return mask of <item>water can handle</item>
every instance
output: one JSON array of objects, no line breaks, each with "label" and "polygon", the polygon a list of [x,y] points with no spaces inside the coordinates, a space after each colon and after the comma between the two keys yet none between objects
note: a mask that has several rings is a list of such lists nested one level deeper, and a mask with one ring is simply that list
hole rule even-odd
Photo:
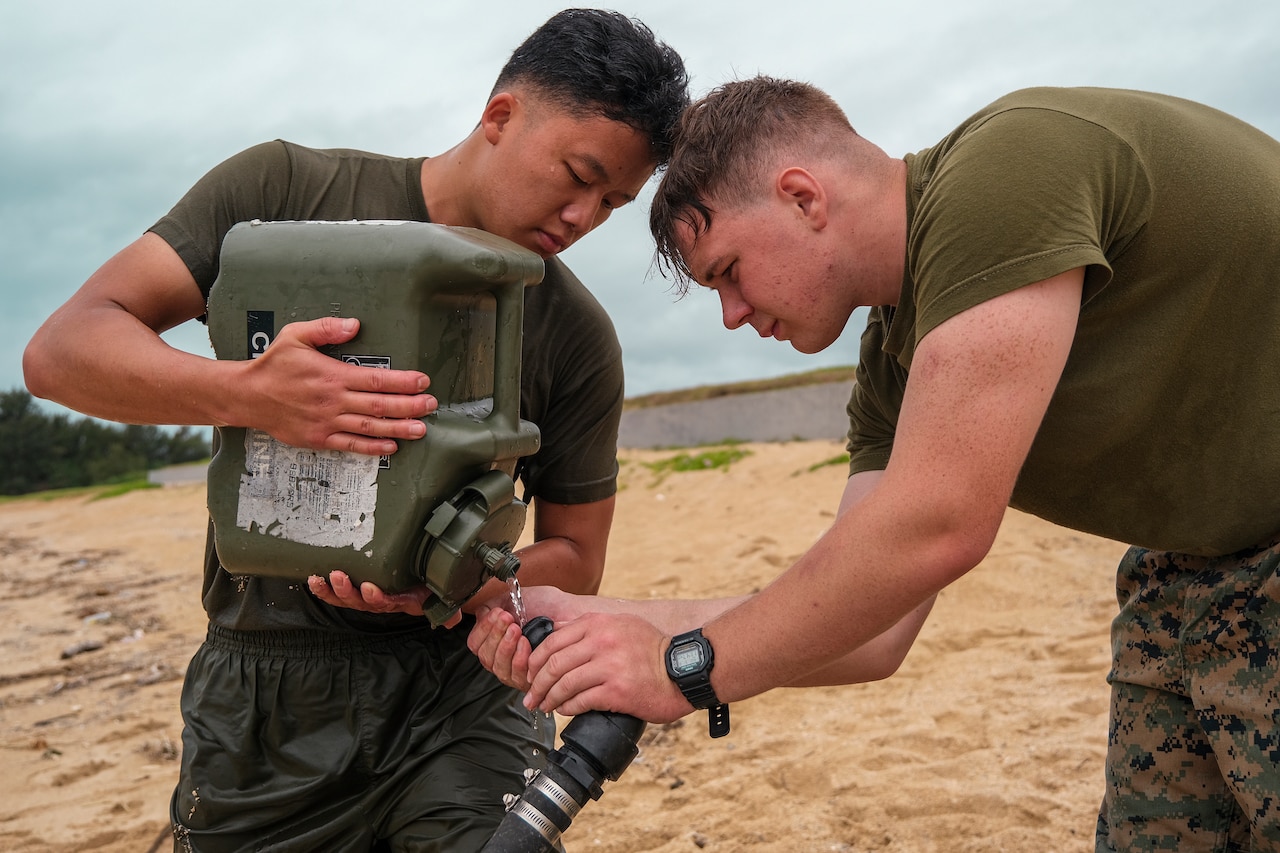
[{"label": "water can handle", "polygon": [[491,421],[506,434],[516,434],[519,430],[519,416],[525,282],[506,284],[496,289],[494,380],[493,385],[493,409],[485,421]]}]

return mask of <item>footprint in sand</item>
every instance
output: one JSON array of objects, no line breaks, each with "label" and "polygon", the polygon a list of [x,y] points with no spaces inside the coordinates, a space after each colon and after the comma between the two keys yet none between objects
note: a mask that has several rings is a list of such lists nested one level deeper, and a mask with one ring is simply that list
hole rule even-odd
[{"label": "footprint in sand", "polygon": [[777,544],[777,541],[767,536],[758,536],[750,540],[746,548],[737,554],[737,558],[744,558],[755,554],[769,547]]},{"label": "footprint in sand", "polygon": [[84,763],[76,767],[58,774],[53,779],[51,784],[55,787],[63,787],[92,777],[113,766],[112,762],[98,760]]}]

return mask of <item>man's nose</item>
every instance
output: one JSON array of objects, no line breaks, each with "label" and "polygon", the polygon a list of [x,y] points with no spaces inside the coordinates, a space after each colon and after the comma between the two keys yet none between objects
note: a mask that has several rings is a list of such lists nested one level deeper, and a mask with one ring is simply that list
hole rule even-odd
[{"label": "man's nose", "polygon": [[735,294],[723,289],[717,292],[721,301],[723,325],[728,329],[733,330],[739,328],[745,324],[751,313],[750,306]]},{"label": "man's nose", "polygon": [[603,205],[601,198],[581,198],[569,203],[562,209],[561,216],[562,220],[574,228],[576,236],[581,236],[601,224],[608,217],[610,210]]}]

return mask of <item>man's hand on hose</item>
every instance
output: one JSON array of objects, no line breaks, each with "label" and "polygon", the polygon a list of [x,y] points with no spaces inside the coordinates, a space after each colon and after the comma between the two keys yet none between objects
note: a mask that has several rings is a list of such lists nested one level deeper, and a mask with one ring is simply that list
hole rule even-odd
[{"label": "man's hand on hose", "polygon": [[592,710],[604,710],[631,714],[652,723],[667,723],[691,713],[692,707],[667,674],[663,657],[670,637],[641,617],[624,614],[589,613],[565,623],[557,622],[554,630],[529,657],[529,670],[533,677],[524,704],[531,709],[573,715]]}]

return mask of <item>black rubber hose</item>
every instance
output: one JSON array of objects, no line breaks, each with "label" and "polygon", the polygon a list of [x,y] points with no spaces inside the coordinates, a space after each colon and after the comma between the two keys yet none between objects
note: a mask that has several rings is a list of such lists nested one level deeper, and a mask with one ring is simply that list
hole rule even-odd
[{"label": "black rubber hose", "polygon": [[[610,712],[592,711],[574,717],[561,733],[562,747],[548,754],[547,767],[529,782],[520,798],[509,810],[495,833],[482,849],[482,853],[554,853],[560,849],[559,838],[589,799],[600,799],[604,779],[616,781],[638,753],[637,743],[647,724],[634,716]],[[525,626],[524,633],[535,648],[552,630],[551,620],[537,616]]]}]

